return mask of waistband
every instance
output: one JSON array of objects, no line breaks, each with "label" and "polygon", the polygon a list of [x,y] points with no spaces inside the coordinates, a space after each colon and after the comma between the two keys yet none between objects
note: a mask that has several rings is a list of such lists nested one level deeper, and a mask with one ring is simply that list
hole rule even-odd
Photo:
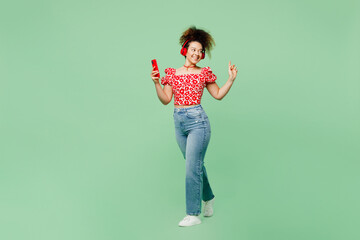
[{"label": "waistband", "polygon": [[191,107],[181,108],[175,108],[174,106],[174,112],[186,112],[187,110],[194,109],[203,109],[201,105],[201,104]]}]

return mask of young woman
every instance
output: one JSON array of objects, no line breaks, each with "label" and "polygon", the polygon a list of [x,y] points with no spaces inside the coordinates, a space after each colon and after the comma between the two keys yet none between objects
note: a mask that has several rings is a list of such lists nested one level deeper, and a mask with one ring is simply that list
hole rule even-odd
[{"label": "young woman", "polygon": [[179,222],[179,226],[190,226],[201,223],[199,216],[201,212],[201,201],[204,200],[204,216],[208,217],[212,216],[213,212],[214,195],[210,186],[206,171],[204,164],[204,158],[210,138],[211,131],[208,117],[200,103],[204,87],[206,87],[209,92],[215,99],[220,100],[228,93],[237,75],[237,68],[229,62],[228,70],[229,77],[226,83],[220,89],[215,81],[217,78],[209,66],[202,68],[197,65],[201,60],[205,58],[205,52],[210,55],[210,51],[215,44],[211,35],[205,31],[195,27],[191,27],[184,32],[180,38],[180,43],[182,46],[181,53],[185,58],[185,65],[177,69],[173,68],[165,69],[166,76],[161,79],[161,83],[164,87],[159,84],[159,77],[154,77],[160,72],[153,70],[151,73],[151,77],[154,83],[158,97],[163,104],[167,105],[171,100],[174,94],[174,119],[176,139],[186,163],[186,215],[184,219]]}]

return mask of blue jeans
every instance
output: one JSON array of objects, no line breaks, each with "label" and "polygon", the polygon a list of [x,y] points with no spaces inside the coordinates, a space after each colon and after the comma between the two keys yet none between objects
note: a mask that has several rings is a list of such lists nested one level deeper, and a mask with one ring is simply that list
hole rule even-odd
[{"label": "blue jeans", "polygon": [[197,106],[185,108],[174,108],[174,119],[176,140],[184,157],[186,164],[186,213],[189,215],[199,215],[201,212],[201,200],[207,201],[213,199],[214,195],[211,189],[204,164],[204,158],[210,138],[211,132],[209,119],[201,105],[197,105]]}]

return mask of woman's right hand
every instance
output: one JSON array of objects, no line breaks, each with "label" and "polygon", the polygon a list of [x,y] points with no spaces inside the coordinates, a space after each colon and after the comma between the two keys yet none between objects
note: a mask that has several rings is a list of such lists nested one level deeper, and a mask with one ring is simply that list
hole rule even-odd
[{"label": "woman's right hand", "polygon": [[153,67],[153,69],[151,73],[151,77],[154,83],[159,83],[159,81],[160,77],[158,76],[156,77],[157,74],[159,74],[159,71],[155,71]]}]

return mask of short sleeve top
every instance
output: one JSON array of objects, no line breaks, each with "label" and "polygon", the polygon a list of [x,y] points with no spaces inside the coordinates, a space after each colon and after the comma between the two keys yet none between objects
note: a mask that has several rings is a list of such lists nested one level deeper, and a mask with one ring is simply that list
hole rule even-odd
[{"label": "short sleeve top", "polygon": [[212,73],[211,67],[203,67],[200,73],[196,74],[184,74],[176,75],[176,69],[172,68],[166,68],[165,70],[166,76],[161,79],[161,85],[168,85],[172,86],[172,90],[174,95],[174,105],[191,105],[200,104],[203,91],[204,87],[209,83],[213,83],[217,79],[216,75]]}]

